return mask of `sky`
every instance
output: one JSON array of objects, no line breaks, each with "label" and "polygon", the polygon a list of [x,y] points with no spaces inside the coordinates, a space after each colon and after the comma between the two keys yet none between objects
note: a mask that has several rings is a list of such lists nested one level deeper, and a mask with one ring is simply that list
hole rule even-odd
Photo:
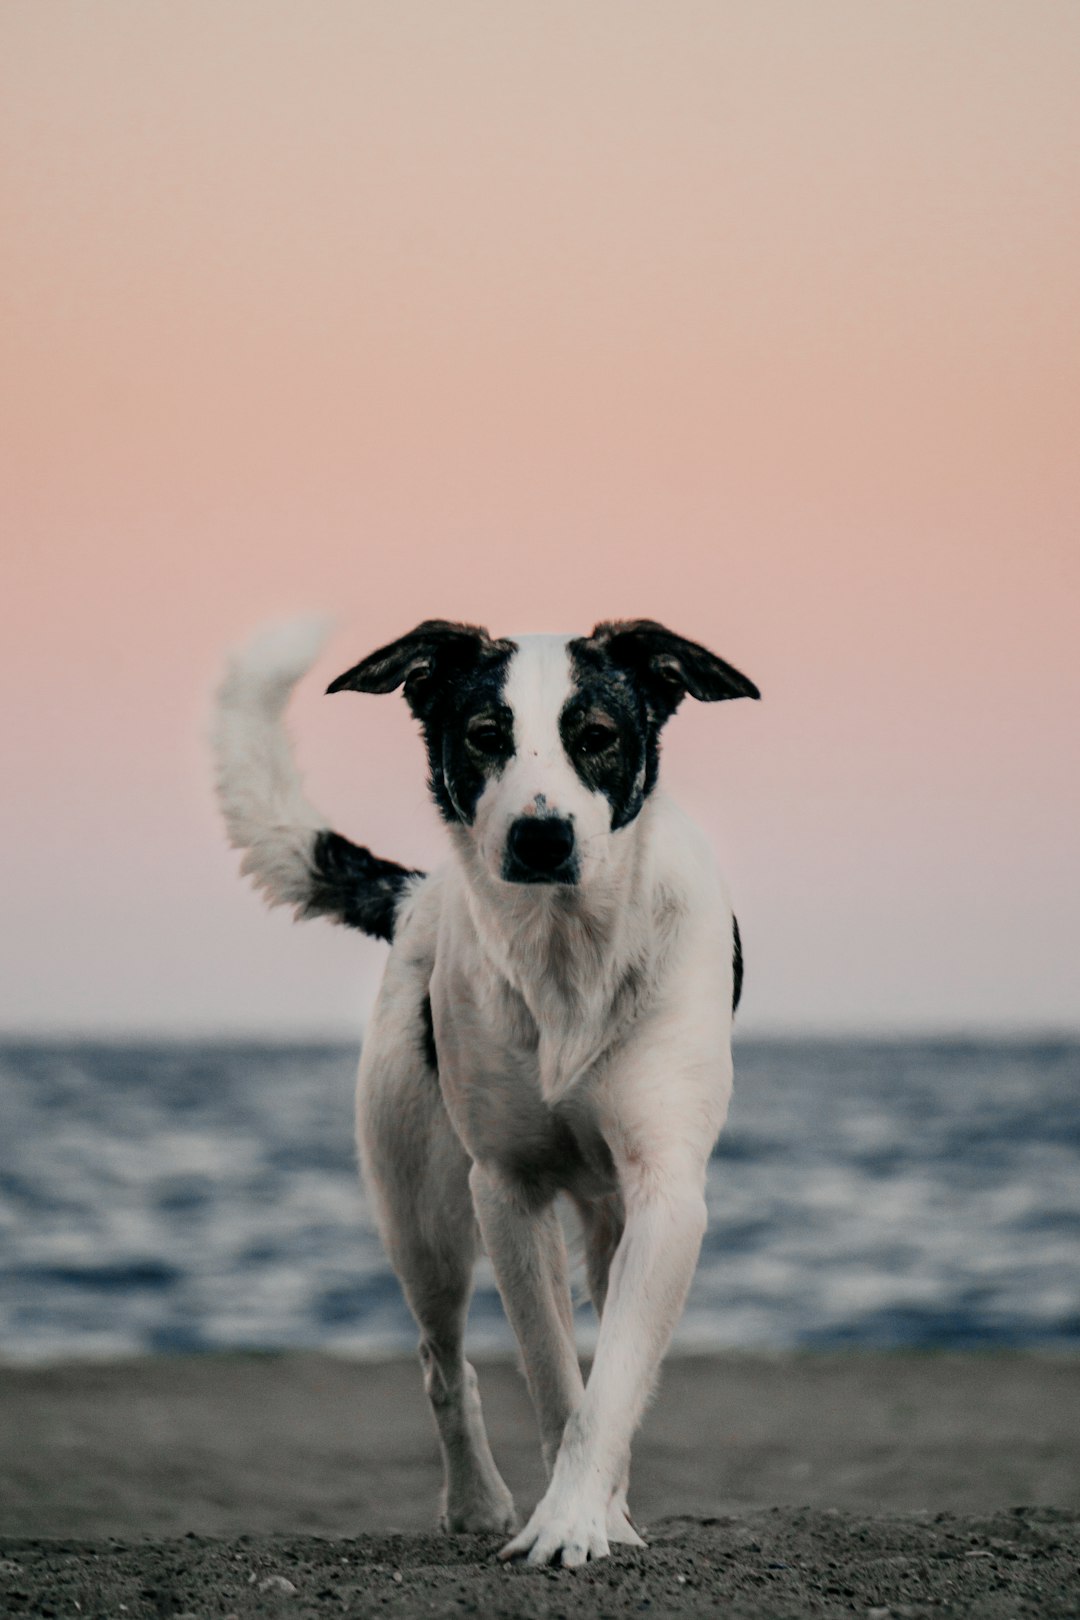
[{"label": "sky", "polygon": [[742,1028],[750,1032],[1078,1029],[1080,977],[1080,534],[1080,7],[1041,0],[864,1],[528,0],[386,0],[104,0],[63,7],[9,0],[0,14],[0,196],[4,225],[0,360],[5,471],[0,489],[1,1031],[39,1033],[341,1035],[363,1027],[386,948],[337,929],[269,913],[238,878],[212,805],[203,733],[222,653],[265,619],[327,609],[337,624],[330,648],[295,703],[294,730],[310,793],[339,829],[383,855],[427,867],[445,851],[413,725],[399,697],[320,696],[328,679],[426,616],[464,618],[500,633],[589,630],[600,618],[650,615],[709,645],[761,685],[762,704],[685,705],[667,731],[663,779],[714,839],[736,901],[748,958]]}]

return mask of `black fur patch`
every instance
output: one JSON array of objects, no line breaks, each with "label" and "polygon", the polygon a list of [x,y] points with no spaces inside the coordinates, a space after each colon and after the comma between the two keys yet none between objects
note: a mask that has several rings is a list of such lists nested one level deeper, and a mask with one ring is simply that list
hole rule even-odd
[{"label": "black fur patch", "polygon": [[[512,712],[502,699],[509,665],[516,646],[502,641],[483,650],[474,667],[451,683],[434,691],[420,716],[429,764],[429,787],[442,817],[446,822],[472,824],[480,797],[489,779],[502,771],[514,752]],[[481,752],[470,739],[470,729],[480,725],[494,747],[494,752]]]},{"label": "black fur patch", "polygon": [[[332,682],[327,691],[389,692],[403,685],[405,698],[422,727],[429,760],[429,786],[443,820],[468,824],[473,820],[478,799],[489,776],[499,773],[513,753],[512,715],[502,699],[507,669],[517,644],[506,640],[493,641],[483,627],[430,619],[405,636],[375,652]],[[470,724],[475,727],[482,720],[487,722],[478,733],[488,747],[469,740]]]},{"label": "black fur patch", "polygon": [[[643,693],[628,672],[614,665],[599,646],[584,638],[569,643],[569,652],[574,673],[574,691],[559,720],[563,746],[579,777],[590,789],[603,793],[610,803],[613,831],[625,826],[636,817],[656,780],[659,760],[659,724],[652,719]],[[590,731],[610,728],[611,744],[597,748],[590,745]]]},{"label": "black fur patch", "polygon": [[421,1009],[421,1043],[425,1060],[432,1071],[437,1074],[438,1070],[438,1056],[435,1038],[431,1000],[429,994],[424,997]]},{"label": "black fur patch", "polygon": [[553,1112],[549,1132],[543,1141],[530,1143],[527,1149],[507,1155],[505,1162],[521,1194],[530,1206],[543,1207],[561,1190],[566,1188],[586,1170],[586,1162],[574,1133],[564,1118]]},{"label": "black fur patch", "polygon": [[741,938],[737,920],[733,915],[733,998],[732,1009],[733,1013],[738,1007],[741,997],[744,974],[744,963]]},{"label": "black fur patch", "polygon": [[379,858],[335,832],[324,830],[316,835],[312,852],[312,887],[306,910],[307,916],[331,915],[347,925],[382,940],[392,941],[398,902],[409,881],[424,874]]},{"label": "black fur patch", "polygon": [[[569,652],[575,671],[577,688],[560,721],[565,749],[585,785],[604,793],[611,805],[613,831],[635,819],[658,777],[661,729],[687,693],[702,702],[761,695],[753,682],[705,648],[676,635],[654,621],[638,620],[597,624],[591,636],[569,642]],[[613,733],[609,747],[586,748],[590,711],[599,719],[607,721]]]}]

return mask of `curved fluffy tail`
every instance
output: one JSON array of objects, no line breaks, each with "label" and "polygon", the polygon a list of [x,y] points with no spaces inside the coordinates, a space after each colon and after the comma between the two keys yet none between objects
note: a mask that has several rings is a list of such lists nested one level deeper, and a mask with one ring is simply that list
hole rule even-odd
[{"label": "curved fluffy tail", "polygon": [[314,662],[328,633],[325,621],[310,619],[266,627],[231,658],[217,693],[212,738],[217,794],[231,844],[245,852],[241,868],[272,905],[292,905],[297,919],[322,915],[384,940],[392,939],[399,905],[412,884],[423,875],[379,858],[329,829],[324,818],[307,800],[292,756],[283,716],[293,688]]}]

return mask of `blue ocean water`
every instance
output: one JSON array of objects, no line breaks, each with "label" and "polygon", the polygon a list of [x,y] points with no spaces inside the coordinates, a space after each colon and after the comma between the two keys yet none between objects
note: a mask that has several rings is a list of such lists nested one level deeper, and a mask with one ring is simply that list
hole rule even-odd
[{"label": "blue ocean water", "polygon": [[[362,1353],[413,1347],[416,1334],[367,1217],[355,1172],[351,1112],[356,1053],[340,1046],[7,1044],[0,1047],[0,1357],[29,1360],[204,1349],[312,1347]],[[688,1347],[1080,1345],[1080,1042],[744,1041],[737,1046],[736,1094],[730,1121],[710,1168],[710,1224],[699,1272],[676,1342]],[[473,1347],[511,1347],[489,1267],[482,1262],[471,1320]],[[582,1343],[589,1340],[591,1312],[582,1307]]]}]

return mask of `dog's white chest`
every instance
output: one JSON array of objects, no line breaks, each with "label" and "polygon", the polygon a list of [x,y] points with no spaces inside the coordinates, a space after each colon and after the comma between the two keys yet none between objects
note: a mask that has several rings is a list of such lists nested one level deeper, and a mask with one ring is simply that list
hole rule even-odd
[{"label": "dog's white chest", "polygon": [[533,1006],[504,978],[474,959],[464,971],[457,956],[438,964],[431,983],[432,1015],[438,1058],[439,1085],[453,1126],[473,1160],[498,1162],[532,1182],[554,1188],[611,1180],[611,1161],[597,1118],[592,1074],[598,1053],[604,1051],[606,1026],[594,1017],[577,1016],[553,993]]}]

